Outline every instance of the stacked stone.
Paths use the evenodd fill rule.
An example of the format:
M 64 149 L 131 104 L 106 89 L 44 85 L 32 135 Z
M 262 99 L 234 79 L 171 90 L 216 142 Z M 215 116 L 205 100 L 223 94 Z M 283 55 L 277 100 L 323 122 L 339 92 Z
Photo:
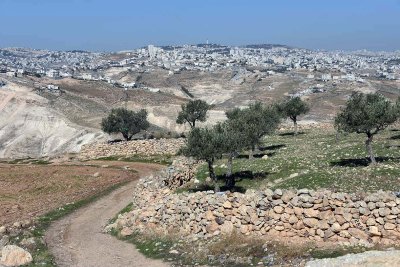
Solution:
M 202 163 L 190 158 L 183 157 L 179 157 L 173 161 L 172 165 L 168 168 L 164 180 L 163 178 L 164 185 L 170 189 L 174 189 L 178 188 L 195 179 L 197 167 Z
M 220 193 L 216 194 L 212 191 L 192 193 L 173 194 L 171 190 L 162 187 L 162 183 L 157 190 L 149 182 L 141 193 L 136 196 L 134 210 L 121 216 L 113 227 L 135 230 L 152 228 L 159 231 L 167 232 L 173 229 L 185 233 L 187 237 L 208 237 L 237 231 L 247 235 L 261 235 L 291 238 L 295 237 L 318 242 L 341 242 L 355 245 L 376 243 L 393 244 L 400 239 L 400 200 L 393 193 L 380 191 L 360 197 L 355 194 L 339 193 L 324 190 L 314 191 L 305 189 L 297 190 L 270 190 L 258 191 L 248 190 L 245 194 L 237 193 Z
M 137 140 L 124 142 L 112 143 L 96 143 L 87 145 L 83 147 L 79 155 L 79 159 L 83 160 L 94 159 L 105 157 L 115 156 L 128 157 L 134 155 L 144 155 L 148 156 L 153 155 L 175 155 L 184 144 L 185 142 L 183 138 L 179 138 L 177 139 L 159 139 Z
M 332 130 L 333 130 L 333 127 L 332 123 L 316 122 L 313 122 L 309 123 L 299 124 L 298 127 L 299 130 L 315 129 Z M 279 131 L 289 131 L 293 130 L 293 124 L 291 123 L 285 123 L 280 125 Z

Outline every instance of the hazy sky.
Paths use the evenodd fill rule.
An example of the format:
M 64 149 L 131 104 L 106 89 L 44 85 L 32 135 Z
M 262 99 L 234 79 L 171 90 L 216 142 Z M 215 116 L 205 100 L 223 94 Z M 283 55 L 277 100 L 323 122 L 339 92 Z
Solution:
M 80 49 L 102 51 L 133 49 L 150 44 L 160 45 L 205 43 L 207 39 L 213 43 L 236 45 L 259 43 L 285 44 L 300 47 L 318 49 L 341 49 L 400 50 L 400 0 L 157 0 L 0 0 L 0 47 L 16 46 L 62 50 Z

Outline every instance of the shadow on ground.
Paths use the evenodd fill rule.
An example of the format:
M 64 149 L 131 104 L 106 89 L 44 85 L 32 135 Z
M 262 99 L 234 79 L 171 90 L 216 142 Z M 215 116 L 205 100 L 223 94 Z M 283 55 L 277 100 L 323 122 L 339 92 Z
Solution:
M 395 140 L 399 140 L 400 139 L 400 135 L 395 135 L 393 136 L 392 136 L 388 139 Z
M 254 158 L 261 158 L 266 155 L 269 157 L 275 156 L 276 152 L 271 152 L 269 153 L 258 153 L 253 155 Z M 239 155 L 235 158 L 242 159 L 246 159 L 250 156 L 247 154 L 242 154 L 240 155 Z
M 287 146 L 284 144 L 280 144 L 278 145 L 274 145 L 262 147 L 259 147 L 255 154 L 252 156 L 255 158 L 261 158 L 266 155 L 269 157 L 275 156 L 276 152 L 262 153 L 259 152 L 272 151 L 279 150 L 279 149 Z M 242 154 L 238 156 L 236 157 L 238 158 L 248 158 L 248 154 Z
M 271 150 L 277 150 L 281 148 L 286 147 L 286 145 L 284 144 L 281 144 L 277 145 L 273 145 L 264 147 L 260 147 L 259 149 L 260 151 Z
M 280 133 L 279 136 L 295 136 L 295 133 L 293 132 L 288 132 L 284 133 Z M 301 135 L 305 134 L 305 132 L 298 132 L 297 135 Z
M 347 159 L 341 159 L 337 161 L 334 161 L 330 162 L 331 167 L 332 166 L 347 167 L 358 167 L 363 166 L 365 167 L 370 165 L 371 163 L 370 159 L 366 157 L 367 158 L 363 158 L 353 159 L 355 158 Z M 376 161 L 378 162 L 395 161 L 399 161 L 400 159 L 399 157 L 376 157 Z
M 225 186 L 224 184 L 226 180 L 226 174 L 220 175 L 217 176 L 217 179 L 220 185 L 221 192 L 222 191 L 227 191 L 245 193 L 245 192 L 247 188 L 244 187 L 236 184 L 246 180 L 261 180 L 267 177 L 270 173 L 268 172 L 258 172 L 254 173 L 250 171 L 239 171 L 241 172 L 236 172 L 232 174 L 235 180 L 236 185 L 232 187 Z M 192 192 L 206 191 L 210 190 L 214 190 L 214 188 L 212 184 L 201 184 L 194 188 L 190 188 L 189 191 Z

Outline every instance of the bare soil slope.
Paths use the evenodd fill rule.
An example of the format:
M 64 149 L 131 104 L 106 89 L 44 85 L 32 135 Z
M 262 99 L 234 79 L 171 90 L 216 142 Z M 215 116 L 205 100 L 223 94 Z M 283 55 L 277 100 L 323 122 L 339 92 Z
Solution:
M 92 163 L 89 165 L 81 163 L 76 163 L 72 165 L 52 165 L 30 164 L 12 164 L 0 163 L 0 225 L 7 224 L 42 215 L 50 211 L 67 203 L 76 201 L 88 197 L 105 189 L 112 185 L 133 180 L 137 178 L 137 173 L 121 168 L 124 166 L 105 168 L 101 168 L 101 163 Z
M 32 87 L 22 85 L 17 83 L 9 82 L 6 86 L 1 88 L 0 93 L 0 158 L 15 158 L 38 157 L 48 156 L 70 152 L 78 152 L 81 146 L 97 138 L 103 138 L 103 133 L 77 124 L 72 122 L 61 113 L 52 108 L 48 99 L 38 95 L 34 92 Z

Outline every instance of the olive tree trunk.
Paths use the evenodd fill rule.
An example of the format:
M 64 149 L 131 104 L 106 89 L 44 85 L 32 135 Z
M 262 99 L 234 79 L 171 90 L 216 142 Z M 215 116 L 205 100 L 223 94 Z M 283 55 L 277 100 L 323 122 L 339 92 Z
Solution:
M 255 147 L 253 144 L 249 152 L 249 158 L 248 156 L 249 160 L 250 160 L 254 159 L 254 155 L 256 150 L 255 151 Z
M 368 153 L 372 164 L 375 165 L 376 163 L 376 161 L 375 156 L 374 156 L 372 147 L 373 135 L 369 133 L 367 133 L 367 140 L 365 141 L 366 147 Z
M 123 136 L 126 141 L 130 141 L 132 139 L 133 135 L 129 135 L 128 133 L 122 133 Z
M 210 177 L 213 182 L 214 186 L 214 190 L 215 192 L 219 192 L 220 190 L 217 180 L 213 165 L 213 160 L 209 160 L 207 161 L 208 165 L 208 168 Z
M 232 172 L 233 166 L 233 155 L 231 154 L 229 154 L 228 158 L 227 169 L 226 180 L 225 182 L 227 187 L 230 188 L 234 187 L 235 185 L 235 179 Z

